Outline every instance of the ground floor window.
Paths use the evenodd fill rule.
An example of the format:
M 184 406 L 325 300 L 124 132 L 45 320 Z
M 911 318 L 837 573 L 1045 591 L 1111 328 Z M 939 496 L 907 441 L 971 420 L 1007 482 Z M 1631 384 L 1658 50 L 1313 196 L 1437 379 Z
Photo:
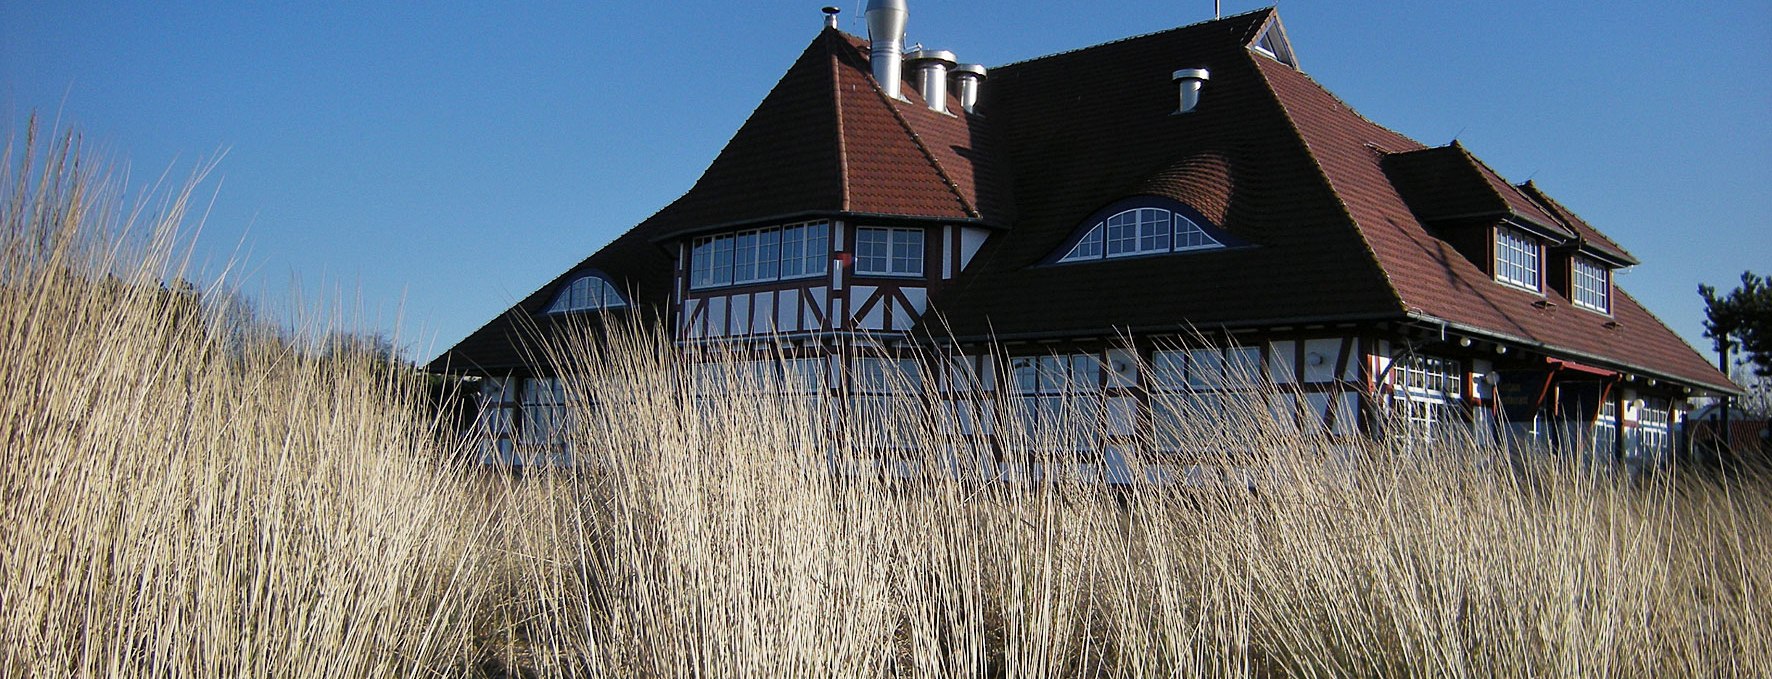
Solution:
M 1639 409 L 1637 430 L 1634 443 L 1630 452 L 1632 456 L 1655 462 L 1666 460 L 1671 456 L 1671 403 L 1666 399 L 1645 399 Z
M 1155 450 L 1176 451 L 1193 442 L 1216 441 L 1227 427 L 1245 426 L 1267 415 L 1265 401 L 1257 392 L 1261 381 L 1261 352 L 1255 347 L 1212 348 L 1161 350 L 1152 353 L 1146 377 L 1151 426 L 1150 439 Z
M 1460 432 L 1467 431 L 1463 411 L 1464 373 L 1460 361 L 1427 356 L 1414 355 L 1398 359 L 1392 369 L 1392 415 L 1390 424 L 1397 437 L 1411 441 L 1430 443 L 1444 441 Z

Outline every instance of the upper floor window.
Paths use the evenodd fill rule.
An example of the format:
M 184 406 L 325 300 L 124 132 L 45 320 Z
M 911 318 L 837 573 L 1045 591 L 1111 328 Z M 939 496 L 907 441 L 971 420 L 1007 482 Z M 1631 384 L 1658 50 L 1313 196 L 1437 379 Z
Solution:
M 1224 243 L 1191 218 L 1179 212 L 1161 208 L 1144 207 L 1120 211 L 1093 225 L 1059 261 L 1067 262 L 1139 255 L 1189 251 L 1224 247 Z
M 1541 247 L 1538 241 L 1524 231 L 1506 225 L 1497 227 L 1495 242 L 1495 279 L 1502 282 L 1536 291 L 1541 290 Z
M 772 227 L 704 237 L 696 239 L 691 254 L 691 287 L 698 288 L 771 281 L 823 275 L 827 270 L 829 255 L 829 224 L 821 221 L 778 227 Z
M 1602 264 L 1583 256 L 1573 256 L 1571 270 L 1572 282 L 1572 301 L 1578 306 L 1609 314 L 1610 290 L 1610 270 Z
M 547 309 L 547 313 L 561 313 L 577 311 L 625 307 L 627 303 L 613 284 L 597 274 L 585 274 L 580 276 L 561 288 Z
M 924 233 L 922 229 L 909 228 L 861 227 L 857 229 L 856 246 L 856 273 L 870 275 L 922 276 L 924 272 Z

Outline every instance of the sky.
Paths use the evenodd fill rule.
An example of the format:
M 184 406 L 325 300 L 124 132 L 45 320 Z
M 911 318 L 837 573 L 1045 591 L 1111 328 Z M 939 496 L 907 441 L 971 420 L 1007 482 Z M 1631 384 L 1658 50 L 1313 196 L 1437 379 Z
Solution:
M 429 359 L 686 191 L 820 29 L 824 2 L 411 3 L 138 3 L 0 0 L 0 108 L 6 136 L 18 138 L 31 115 L 72 130 L 135 191 L 220 159 L 197 191 L 213 202 L 194 237 L 201 278 L 226 274 L 270 314 L 340 306 L 358 331 L 387 333 L 415 360 Z M 1615 280 L 1707 356 L 1698 283 L 1732 287 L 1743 270 L 1772 273 L 1772 87 L 1763 62 L 1772 49 L 1772 2 L 1737 0 L 1698 3 L 1463 1 L 1406 4 L 1292 1 L 1278 6 L 1301 68 L 1368 118 L 1431 146 L 1457 140 L 1512 182 L 1531 180 L 1643 260 Z M 1211 19 L 1212 2 L 1035 0 L 967 3 L 911 0 L 906 42 L 955 51 L 963 61 L 999 65 Z M 860 0 L 839 0 L 843 30 L 865 36 Z M 1225 1 L 1226 15 L 1266 5 Z

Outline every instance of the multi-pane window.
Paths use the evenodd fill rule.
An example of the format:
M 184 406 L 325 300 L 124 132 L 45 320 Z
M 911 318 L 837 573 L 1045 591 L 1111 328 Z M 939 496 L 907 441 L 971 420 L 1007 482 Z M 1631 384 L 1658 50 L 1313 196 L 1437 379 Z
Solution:
M 1151 387 L 1150 402 L 1153 441 L 1159 450 L 1181 449 L 1188 439 L 1215 429 L 1223 416 L 1238 404 L 1249 402 L 1247 392 L 1260 384 L 1262 363 L 1260 349 L 1252 347 L 1227 347 L 1153 352 L 1146 380 Z
M 616 288 L 606 280 L 599 276 L 587 274 L 575 279 L 560 290 L 547 309 L 547 313 L 560 313 L 587 310 L 624 307 L 626 303 Z
M 829 225 L 825 222 L 812 222 L 781 227 L 772 227 L 699 238 L 695 240 L 691 255 L 691 286 L 695 288 L 762 282 L 821 275 L 827 271 L 829 244 Z
M 1576 305 L 1604 313 L 1609 312 L 1610 292 L 1610 270 L 1599 263 L 1585 257 L 1577 256 L 1572 259 L 1572 300 Z
M 856 248 L 856 270 L 857 274 L 920 276 L 924 273 L 924 233 L 922 229 L 907 228 L 862 227 L 857 229 Z
M 849 379 L 847 401 L 849 436 L 851 441 L 874 447 L 887 448 L 904 447 L 915 443 L 903 434 L 917 431 L 922 404 L 918 397 L 922 380 L 920 364 L 915 359 L 883 357 L 855 357 L 849 361 Z
M 1060 261 L 1079 261 L 1157 253 L 1175 252 L 1224 247 L 1221 243 L 1196 222 L 1178 213 L 1158 208 L 1137 208 L 1117 213 L 1090 228 Z
M 557 445 L 564 442 L 570 428 L 563 382 L 557 378 L 538 378 L 523 379 L 522 397 L 520 408 L 521 416 L 520 438 L 526 445 L 535 446 Z
M 1393 368 L 1393 399 L 1400 410 L 1400 416 L 1395 423 L 1403 429 L 1402 433 L 1410 439 L 1430 441 L 1451 434 L 1454 423 L 1460 423 L 1458 407 L 1464 391 L 1464 374 L 1461 363 L 1457 361 L 1426 356 L 1414 355 L 1397 360 Z
M 1655 462 L 1666 461 L 1670 452 L 1670 435 L 1671 409 L 1669 401 L 1662 399 L 1647 399 L 1639 409 L 1637 433 L 1633 455 Z
M 1495 278 L 1502 282 L 1534 290 L 1540 290 L 1541 272 L 1541 248 L 1537 240 L 1523 231 L 1509 226 L 1501 226 L 1496 229 L 1495 248 Z
M 1611 456 L 1616 450 L 1618 429 L 1617 406 L 1613 400 L 1608 399 L 1601 406 L 1596 418 L 1593 428 L 1592 454 L 1596 456 Z
M 1075 448 L 1085 448 L 1093 444 L 1100 430 L 1102 361 L 1095 353 L 1018 357 L 1010 360 L 1014 416 L 1020 428 L 1036 446 Z

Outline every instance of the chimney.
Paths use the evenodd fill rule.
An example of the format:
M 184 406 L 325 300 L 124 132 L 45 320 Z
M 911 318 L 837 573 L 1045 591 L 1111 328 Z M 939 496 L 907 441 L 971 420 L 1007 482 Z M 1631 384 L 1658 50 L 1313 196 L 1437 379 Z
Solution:
M 1180 99 L 1177 114 L 1190 113 L 1198 106 L 1202 84 L 1209 79 L 1209 70 L 1202 68 L 1190 68 L 1175 71 L 1172 76 L 1173 80 L 1179 84 L 1180 90 Z
M 953 74 L 958 85 L 960 99 L 964 111 L 969 114 L 973 113 L 978 97 L 980 84 L 986 75 L 986 68 L 978 64 L 960 64 L 954 69 Z
M 905 0 L 869 0 L 865 13 L 870 43 L 870 55 L 874 77 L 884 92 L 892 98 L 904 99 L 901 89 L 902 40 L 908 13 Z
M 838 16 L 841 11 L 840 7 L 830 6 L 822 7 L 822 11 L 825 15 L 825 28 L 834 29 L 838 28 Z
M 907 65 L 918 74 L 919 90 L 929 109 L 939 112 L 946 112 L 947 86 L 947 71 L 957 63 L 955 55 L 951 52 L 943 50 L 920 50 L 906 55 Z

